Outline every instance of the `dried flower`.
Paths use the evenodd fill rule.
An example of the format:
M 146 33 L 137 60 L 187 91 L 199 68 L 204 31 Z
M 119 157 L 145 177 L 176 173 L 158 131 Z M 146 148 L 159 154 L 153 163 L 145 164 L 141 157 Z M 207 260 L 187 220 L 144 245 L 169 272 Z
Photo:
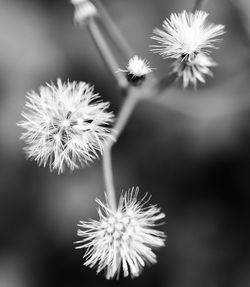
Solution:
M 152 264 L 157 262 L 153 249 L 159 248 L 164 246 L 165 236 L 163 232 L 154 229 L 158 221 L 164 218 L 165 216 L 156 205 L 151 205 L 145 206 L 148 202 L 150 198 L 146 199 L 146 195 L 142 200 L 138 201 L 137 198 L 139 188 L 133 188 L 121 196 L 117 211 L 112 211 L 108 204 L 104 204 L 99 200 L 96 202 L 101 206 L 98 210 L 99 220 L 92 220 L 88 222 L 80 221 L 77 235 L 83 238 L 76 242 L 79 246 L 75 248 L 88 248 L 84 256 L 85 260 L 84 266 L 97 267 L 97 274 L 105 269 L 106 279 L 119 278 L 121 269 L 125 278 L 130 274 L 132 278 L 139 276 L 146 262 Z
M 75 8 L 74 18 L 74 22 L 79 25 L 81 25 L 85 23 L 87 19 L 92 18 L 90 17 L 95 17 L 97 14 L 98 13 L 96 8 L 93 3 L 92 3 L 88 0 L 70 0 L 72 4 Z
M 205 84 L 205 80 L 204 75 L 208 75 L 211 76 L 213 75 L 209 68 L 217 65 L 213 60 L 212 58 L 205 55 L 201 53 L 200 53 L 192 60 L 187 60 L 180 58 L 174 61 L 173 65 L 173 69 L 172 73 L 176 73 L 177 75 L 177 79 L 181 78 L 182 76 L 183 80 L 183 87 L 186 88 L 191 82 L 196 88 L 197 86 L 197 81 L 199 81 Z
M 214 44 L 221 40 L 216 38 L 217 37 L 225 33 L 224 29 L 224 25 L 206 24 L 206 18 L 208 17 L 208 13 L 201 11 L 197 11 L 193 13 L 184 11 L 181 13 L 173 13 L 170 15 L 170 19 L 166 19 L 163 23 L 162 30 L 157 28 L 154 31 L 155 36 L 151 37 L 158 42 L 158 45 L 152 45 L 152 51 L 160 54 L 164 58 L 173 58 L 177 59 L 181 57 L 189 60 L 194 58 L 197 54 L 201 52 L 205 54 L 209 54 L 209 48 L 216 48 Z
M 110 137 L 110 129 L 108 126 L 113 120 L 113 114 L 105 110 L 109 107 L 109 103 L 98 101 L 99 95 L 93 93 L 93 87 L 84 82 L 72 82 L 63 83 L 59 78 L 56 87 L 53 83 L 40 87 L 39 94 L 33 91 L 28 94 L 24 112 L 21 115 L 26 119 L 18 123 L 24 130 L 21 138 L 26 142 L 27 146 L 25 149 L 28 157 L 34 159 L 40 165 L 46 166 L 48 162 L 51 171 L 57 169 L 59 174 L 64 171 L 65 166 L 72 170 L 88 164 L 98 157 L 97 151 L 103 152 L 106 137 Z

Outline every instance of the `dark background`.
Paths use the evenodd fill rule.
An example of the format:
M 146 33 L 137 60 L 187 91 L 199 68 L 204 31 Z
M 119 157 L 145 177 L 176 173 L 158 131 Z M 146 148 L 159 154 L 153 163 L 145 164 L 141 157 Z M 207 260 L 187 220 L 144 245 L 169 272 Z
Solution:
M 68 1 L 56 0 L 0 0 L 0 9 L 0 287 L 45 287 L 116 286 L 211 287 L 250 287 L 250 208 L 250 111 L 249 56 L 250 8 L 249 1 L 210 0 L 204 9 L 210 13 L 209 20 L 215 23 L 226 25 L 226 31 L 219 49 L 211 54 L 220 65 L 213 69 L 214 78 L 207 78 L 207 85 L 199 85 L 197 92 L 192 89 L 183 90 L 180 83 L 173 85 L 160 100 L 142 103 L 136 109 L 127 127 L 114 149 L 113 160 L 117 194 L 133 186 L 139 186 L 142 195 L 147 192 L 152 193 L 152 203 L 160 204 L 167 217 L 164 229 L 168 235 L 167 246 L 158 252 L 158 264 L 144 270 L 140 277 L 133 280 L 107 281 L 102 275 L 96 276 L 95 271 L 82 266 L 83 250 L 75 250 L 73 244 L 76 239 L 77 221 L 96 217 L 95 197 L 103 198 L 103 181 L 100 161 L 96 161 L 91 167 L 58 175 L 38 166 L 34 162 L 26 161 L 22 150 L 23 144 L 19 139 L 21 132 L 17 126 L 25 99 L 25 93 L 59 77 L 65 80 L 81 80 L 92 83 L 105 100 L 111 101 L 111 108 L 116 114 L 122 103 L 122 97 L 100 59 L 86 30 L 75 29 L 72 23 L 73 8 Z M 103 3 L 138 55 L 149 59 L 157 77 L 161 77 L 169 71 L 169 62 L 150 52 L 152 30 L 173 12 L 192 9 L 194 0 L 167 1 L 163 0 L 107 0 Z

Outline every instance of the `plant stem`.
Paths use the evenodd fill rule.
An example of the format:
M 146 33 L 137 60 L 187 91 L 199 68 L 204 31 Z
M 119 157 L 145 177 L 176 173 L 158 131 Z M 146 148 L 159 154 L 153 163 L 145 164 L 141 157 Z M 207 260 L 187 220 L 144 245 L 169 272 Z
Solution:
M 126 40 L 109 15 L 103 4 L 98 0 L 94 1 L 99 13 L 100 13 L 102 23 L 104 24 L 106 30 L 113 42 L 116 47 L 118 52 L 120 55 L 126 62 L 135 55 L 135 53 Z
M 117 207 L 116 198 L 113 175 L 111 150 L 114 143 L 114 138 L 116 141 L 123 130 L 138 100 L 138 97 L 136 97 L 135 93 L 130 93 L 127 97 L 123 106 L 117 118 L 117 120 L 112 133 L 106 144 L 103 155 L 103 170 L 105 186 L 108 200 L 110 206 L 112 210 L 116 211 Z M 119 70 L 119 66 L 109 47 L 100 30 L 94 18 L 90 18 L 87 24 L 88 29 L 93 40 L 106 66 L 116 80 L 119 86 L 123 92 L 127 92 L 129 85 L 124 73 L 117 73 Z M 113 31 L 115 26 L 111 21 L 111 25 L 113 25 Z M 120 33 L 117 31 L 116 36 Z
M 123 73 L 116 73 L 118 72 L 120 67 L 119 66 L 117 62 L 109 48 L 106 41 L 103 36 L 94 18 L 90 18 L 87 24 L 88 29 L 91 36 L 99 52 L 101 57 L 107 68 L 110 72 L 117 82 L 118 86 L 120 87 L 121 91 L 126 92 L 128 87 L 127 79 L 126 78 Z
M 192 11 L 193 13 L 197 10 L 200 10 L 202 6 L 206 0 L 196 0 L 195 4 Z
M 108 139 L 108 140 L 105 147 L 103 157 L 103 167 L 104 179 L 107 195 L 109 202 L 110 206 L 114 212 L 115 210 L 116 212 L 117 207 L 115 191 L 114 185 L 112 165 L 112 156 L 111 154 L 112 148 L 114 144 L 118 139 L 120 135 L 124 129 L 137 103 L 139 99 L 134 93 L 130 93 L 127 97 L 117 118 L 117 120 L 114 126 L 112 134 L 112 137 Z M 112 140 L 113 137 L 116 141 Z
M 114 211 L 118 210 L 117 209 L 116 195 L 114 185 L 112 165 L 111 148 L 106 148 L 103 155 L 103 162 L 102 160 L 103 170 L 104 180 L 107 197 L 110 208 Z

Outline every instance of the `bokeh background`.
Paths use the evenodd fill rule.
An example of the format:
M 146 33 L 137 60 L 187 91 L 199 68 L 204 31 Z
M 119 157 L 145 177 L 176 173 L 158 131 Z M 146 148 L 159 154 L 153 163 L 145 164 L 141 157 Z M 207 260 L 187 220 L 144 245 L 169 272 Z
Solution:
M 95 271 L 82 266 L 83 251 L 75 250 L 73 243 L 76 239 L 77 221 L 97 217 L 95 197 L 103 198 L 104 188 L 100 161 L 95 162 L 92 167 L 58 175 L 25 159 L 22 149 L 23 144 L 19 139 L 21 131 L 16 125 L 24 104 L 26 92 L 58 78 L 91 82 L 104 99 L 111 102 L 111 108 L 116 114 L 123 100 L 112 78 L 107 72 L 86 30 L 74 29 L 72 18 L 73 10 L 68 0 L 0 0 L 0 9 L 0 287 L 52 287 L 109 286 L 228 287 L 250 287 L 250 91 L 250 60 L 249 56 L 250 16 L 249 0 L 208 0 L 205 8 L 210 14 L 210 21 L 226 25 L 226 32 L 219 50 L 213 51 L 213 57 L 220 65 L 214 69 L 214 78 L 207 78 L 207 85 L 200 85 L 196 91 L 192 89 L 183 90 L 180 83 L 174 84 L 161 99 L 140 104 L 136 109 L 127 127 L 114 149 L 113 160 L 117 194 L 133 186 L 139 186 L 142 195 L 147 192 L 152 194 L 152 203 L 160 204 L 167 217 L 164 229 L 168 236 L 166 247 L 158 251 L 158 264 L 146 269 L 139 278 L 108 281 L 102 275 L 96 276 Z M 163 77 L 169 70 L 169 63 L 149 51 L 150 37 L 154 28 L 160 26 L 163 20 L 173 12 L 192 9 L 195 0 L 177 0 L 173 1 L 159 0 L 102 0 L 117 25 L 139 56 L 149 59 L 157 77 Z

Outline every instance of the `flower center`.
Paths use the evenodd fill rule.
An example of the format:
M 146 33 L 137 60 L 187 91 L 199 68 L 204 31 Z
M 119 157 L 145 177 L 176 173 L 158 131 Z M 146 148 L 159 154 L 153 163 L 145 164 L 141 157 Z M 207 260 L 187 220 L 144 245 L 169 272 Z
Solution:
M 70 125 L 70 121 L 69 120 L 65 120 L 62 122 L 62 126 L 65 127 L 69 127 Z
M 102 225 L 105 235 L 108 239 L 109 243 L 121 243 L 125 241 L 126 241 L 132 237 L 135 230 L 135 226 L 134 221 L 131 217 L 127 215 L 123 215 L 118 213 L 117 215 L 109 217 L 107 220 L 103 221 Z

